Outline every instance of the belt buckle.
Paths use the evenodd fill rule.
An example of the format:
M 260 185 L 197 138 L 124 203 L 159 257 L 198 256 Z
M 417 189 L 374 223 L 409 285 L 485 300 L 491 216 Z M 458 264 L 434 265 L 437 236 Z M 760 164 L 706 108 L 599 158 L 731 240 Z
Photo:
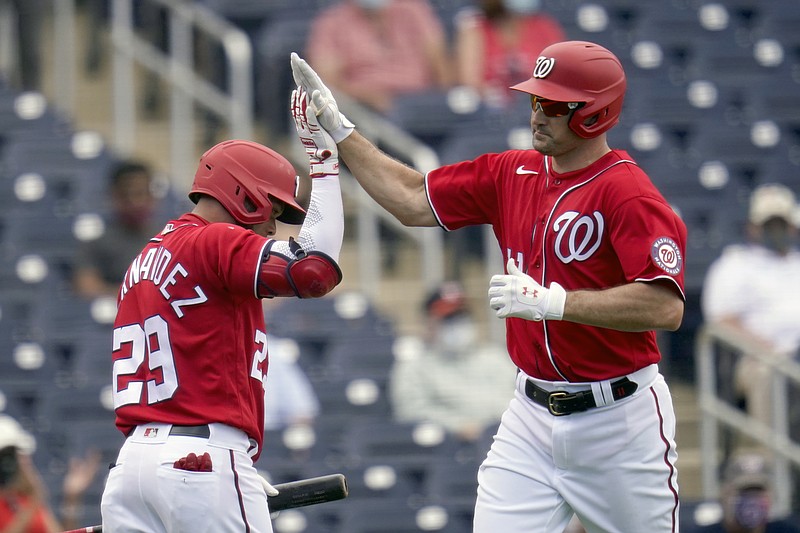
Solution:
M 565 391 L 554 391 L 550 392 L 547 398 L 547 406 L 549 411 L 551 415 L 556 416 L 564 416 L 570 413 L 564 412 L 559 412 L 555 410 L 554 401 L 571 395 Z

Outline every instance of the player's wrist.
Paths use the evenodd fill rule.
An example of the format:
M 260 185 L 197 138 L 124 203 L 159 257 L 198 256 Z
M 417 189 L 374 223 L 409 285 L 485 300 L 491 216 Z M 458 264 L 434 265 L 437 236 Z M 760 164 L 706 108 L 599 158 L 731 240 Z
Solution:
M 551 282 L 550 286 L 548 289 L 548 297 L 547 304 L 544 315 L 544 319 L 551 320 L 562 320 L 563 318 L 566 300 L 566 290 L 561 285 L 556 282 Z
M 310 161 L 310 177 L 315 178 L 329 176 L 338 176 L 339 172 L 339 162 L 338 158 L 329 158 L 323 161 Z
M 333 139 L 337 144 L 341 142 L 352 134 L 355 128 L 354 124 L 350 121 L 339 111 L 338 123 L 335 126 L 329 133 Z

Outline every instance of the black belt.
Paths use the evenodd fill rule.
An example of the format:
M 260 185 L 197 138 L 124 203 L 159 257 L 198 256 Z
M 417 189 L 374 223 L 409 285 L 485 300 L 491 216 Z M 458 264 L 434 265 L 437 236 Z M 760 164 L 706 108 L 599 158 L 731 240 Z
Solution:
M 563 416 L 597 407 L 593 394 L 591 390 L 572 393 L 564 391 L 548 391 L 538 386 L 530 380 L 526 380 L 525 393 L 532 401 L 548 409 L 553 416 Z M 638 389 L 638 384 L 625 377 L 611 383 L 612 394 L 615 401 L 632 395 Z
M 210 438 L 210 429 L 208 425 L 194 426 L 188 426 L 172 425 L 169 435 L 174 436 L 182 436 L 206 438 Z

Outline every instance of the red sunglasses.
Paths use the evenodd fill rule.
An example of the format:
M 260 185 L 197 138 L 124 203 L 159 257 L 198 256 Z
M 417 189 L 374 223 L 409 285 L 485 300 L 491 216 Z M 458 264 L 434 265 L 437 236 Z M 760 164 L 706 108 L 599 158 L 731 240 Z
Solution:
M 564 102 L 545 99 L 535 95 L 531 95 L 531 108 L 534 112 L 541 109 L 545 116 L 552 118 L 566 116 L 572 111 L 581 107 L 582 103 L 574 102 Z

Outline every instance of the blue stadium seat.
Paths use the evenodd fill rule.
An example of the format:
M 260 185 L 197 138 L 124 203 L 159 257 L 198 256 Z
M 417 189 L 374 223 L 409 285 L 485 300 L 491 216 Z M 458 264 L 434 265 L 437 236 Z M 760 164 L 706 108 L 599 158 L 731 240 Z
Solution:
M 336 533 L 336 524 L 338 520 L 338 511 L 340 506 L 347 505 L 348 501 L 332 502 L 288 510 L 281 512 L 271 520 L 275 533 Z
M 725 245 L 737 241 L 742 232 L 738 221 L 737 212 L 741 210 L 736 206 L 736 193 L 731 189 L 718 191 L 709 191 L 705 194 L 689 194 L 669 197 L 667 198 L 687 225 L 688 231 L 688 240 L 684 258 L 685 272 L 685 283 L 687 291 L 693 291 L 701 289 L 708 267 L 720 254 Z
M 388 417 L 391 413 L 391 407 L 387 395 L 387 378 L 350 377 L 340 375 L 336 376 L 322 376 L 315 378 L 312 382 L 321 407 L 322 416 L 337 415 L 348 415 L 355 419 L 363 417 Z
M 469 508 L 474 507 L 478 488 L 477 476 L 478 468 L 482 461 L 475 459 L 463 462 L 451 457 L 443 456 L 439 460 L 431 462 L 426 472 L 424 487 L 427 502 L 451 505 L 458 505 Z
M 462 125 L 466 127 L 473 123 L 476 128 L 481 128 L 480 118 L 486 111 L 477 107 L 470 113 L 459 113 L 454 111 L 450 103 L 451 97 L 447 91 L 441 90 L 429 90 L 420 92 L 402 94 L 395 97 L 392 107 L 386 115 L 394 123 L 401 128 L 436 150 L 447 136 L 450 131 Z
M 68 201 L 73 212 L 80 212 L 90 210 L 96 206 L 96 193 L 105 189 L 105 179 L 113 161 L 111 154 L 104 147 L 91 146 L 92 140 L 75 149 L 73 145 L 82 145 L 71 135 L 23 138 L 8 140 L 0 153 L 0 164 L 5 171 L 6 175 L 15 177 L 27 173 L 37 173 L 43 177 L 48 188 Z M 85 154 L 79 151 L 86 149 Z
M 346 465 L 338 470 L 346 477 L 349 491 L 348 502 L 355 500 L 371 500 L 377 502 L 389 500 L 409 502 L 421 499 L 420 487 L 410 479 L 397 470 L 391 461 L 383 463 L 379 462 L 364 463 L 357 465 Z
M 110 384 L 112 380 L 112 339 L 110 326 L 95 323 L 88 315 L 76 319 L 74 327 L 78 334 L 70 338 L 72 351 L 70 364 L 71 380 L 75 386 L 86 386 L 90 384 Z
M 287 103 L 291 92 L 295 86 L 292 76 L 289 58 L 292 51 L 296 52 L 303 56 L 311 25 L 311 21 L 307 13 L 290 13 L 290 14 L 276 17 L 265 22 L 258 31 L 255 37 L 256 62 L 259 67 L 256 71 L 256 102 L 258 113 L 264 120 L 269 131 L 276 135 L 294 134 L 293 126 L 290 133 L 290 115 Z
M 338 533 L 414 533 L 427 532 L 450 533 L 463 533 L 467 530 L 464 523 L 450 516 L 445 507 L 412 507 L 402 501 L 375 501 L 367 499 L 349 501 L 341 509 Z
M 323 357 L 328 376 L 353 379 L 364 377 L 379 380 L 386 380 L 394 361 L 393 348 L 395 337 L 391 335 L 372 334 L 368 335 L 350 336 L 332 340 L 323 353 Z
M 357 337 L 364 334 L 385 336 L 393 334 L 393 324 L 385 317 L 379 314 L 367 297 L 357 291 L 350 291 L 315 299 L 305 299 L 287 298 L 277 299 L 267 306 L 265 312 L 266 321 L 273 332 L 277 335 L 294 339 L 301 346 L 300 365 L 306 369 L 323 364 L 322 357 L 327 346 L 336 339 L 347 337 Z
M 438 425 L 426 423 L 400 423 L 389 420 L 366 420 L 354 422 L 343 436 L 343 451 L 351 461 L 358 461 L 354 464 L 391 464 L 402 475 L 420 484 L 424 483 L 426 473 L 430 463 L 447 453 L 455 453 L 458 447 L 458 440 Z
M 456 128 L 443 142 L 439 151 L 440 160 L 443 165 L 462 161 L 472 160 L 481 154 L 506 151 L 510 148 L 508 129 L 482 129 L 466 126 L 462 128 Z

